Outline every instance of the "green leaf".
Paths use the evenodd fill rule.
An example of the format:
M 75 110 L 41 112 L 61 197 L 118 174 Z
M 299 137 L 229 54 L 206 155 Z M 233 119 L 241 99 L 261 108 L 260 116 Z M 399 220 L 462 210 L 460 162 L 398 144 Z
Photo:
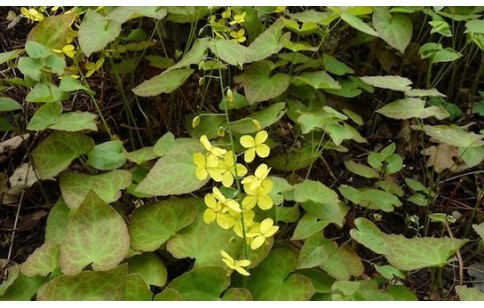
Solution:
M 4 267 L 8 274 L 9 275 L 5 278 L 3 280 L 0 284 L 0 296 L 4 294 L 10 287 L 15 282 L 19 275 L 20 271 L 19 267 L 16 263 L 12 263 L 9 267 L 9 265 L 5 263 L 9 261 L 5 259 L 0 259 L 0 263 L 2 270 Z
M 13 51 L 4 52 L 0 53 L 0 65 L 8 61 L 12 60 L 16 58 L 21 54 L 22 50 L 11 50 Z
M 62 244 L 69 220 L 70 212 L 70 208 L 67 206 L 62 197 L 58 199 L 58 200 L 50 210 L 47 220 L 45 236 L 45 242 L 47 243 Z
M 41 71 L 44 66 L 44 65 L 41 59 L 35 59 L 28 57 L 20 57 L 18 61 L 18 68 L 20 71 L 24 76 L 24 77 L 28 77 L 36 81 L 40 81 L 40 80 L 42 76 L 42 72 Z
M 392 212 L 394 208 L 402 205 L 401 201 L 394 195 L 388 192 L 376 189 L 357 189 L 351 186 L 345 185 L 340 185 L 339 190 L 344 197 L 354 203 L 369 209 L 378 210 L 382 210 L 386 212 Z
M 198 65 L 201 61 L 206 59 L 206 51 L 210 44 L 209 38 L 198 38 L 194 43 L 191 48 L 183 57 L 179 62 L 165 70 L 162 74 L 168 74 L 171 70 L 187 67 L 193 64 L 197 64 Z
M 243 86 L 247 100 L 252 104 L 274 98 L 280 95 L 289 87 L 290 79 L 289 75 L 281 73 L 276 74 L 271 77 L 270 75 L 272 63 L 268 61 L 260 61 L 253 64 L 246 68 L 245 72 L 243 75 Z
M 155 204 L 145 205 L 137 209 L 133 215 L 129 227 L 129 232 L 131 239 L 131 246 L 134 250 L 141 251 L 155 251 L 170 238 L 176 234 L 180 230 L 191 224 L 194 220 L 197 214 L 197 205 L 203 200 L 195 199 L 172 199 L 162 201 Z
M 402 235 L 386 234 L 380 231 L 377 226 L 366 218 L 358 218 L 354 221 L 357 228 L 350 231 L 351 237 L 361 244 L 375 252 L 384 255 L 393 266 L 401 270 L 407 271 L 430 267 L 441 267 L 445 265 L 450 257 L 463 245 L 468 241 L 466 240 L 456 239 L 444 237 L 439 238 L 425 237 L 408 239 Z
M 267 58 L 274 54 L 278 53 L 284 46 L 285 42 L 289 41 L 290 37 L 290 33 L 282 34 L 282 29 L 284 28 L 284 24 L 282 18 L 279 18 L 266 30 L 257 37 L 248 47 L 246 51 L 246 57 L 245 62 L 249 63 L 262 60 Z
M 164 8 L 169 12 L 167 20 L 177 23 L 193 23 L 206 16 L 211 12 L 211 8 L 206 6 L 168 6 Z
M 422 119 L 430 117 L 434 117 L 440 120 L 445 119 L 451 115 L 442 107 L 435 106 L 425 107 L 425 101 L 421 99 L 415 98 L 407 98 L 403 99 L 400 99 L 386 105 L 375 112 L 385 115 L 387 117 L 400 120 L 403 119 L 418 118 Z
M 381 266 L 374 264 L 375 268 L 377 272 L 381 274 L 384 278 L 388 280 L 392 280 L 394 278 L 398 278 L 405 279 L 405 273 L 394 267 L 389 265 L 385 265 Z
M 185 121 L 185 126 L 186 130 L 190 135 L 192 137 L 198 139 L 203 135 L 205 135 L 210 139 L 217 138 L 218 134 L 219 128 L 227 125 L 226 118 L 225 114 L 217 114 L 211 113 L 206 115 L 204 114 L 197 115 L 198 114 L 191 114 L 186 116 Z M 198 116 L 200 121 L 198 125 L 194 128 L 192 126 L 192 122 L 195 116 Z
M 441 44 L 431 42 L 425 44 L 420 48 L 419 53 L 423 59 L 429 58 L 431 59 L 431 63 L 452 62 L 462 57 L 462 54 L 449 47 L 444 49 Z
M 265 300 L 278 301 L 299 300 L 308 301 L 315 292 L 311 281 L 306 277 L 298 273 L 294 273 L 297 263 L 297 254 L 286 248 L 275 248 L 270 253 L 257 267 L 251 270 L 251 275 L 246 279 L 247 283 L 247 287 L 253 295 L 254 300 L 258 301 Z
M 19 104 L 19 103 L 12 99 L 7 97 L 4 97 L 0 96 L 0 112 L 5 112 L 17 110 L 21 110 L 22 109 L 22 105 Z
M 405 92 L 411 89 L 410 85 L 412 84 L 412 81 L 406 78 L 399 76 L 394 76 L 388 75 L 386 76 L 367 76 L 359 77 L 362 81 L 372 86 L 380 88 L 393 90 L 396 91 L 400 91 Z
M 302 216 L 295 229 L 291 240 L 300 240 L 305 239 L 322 230 L 331 223 L 337 225 L 338 227 L 342 227 L 344 222 L 345 217 L 349 209 L 347 205 L 341 202 L 337 204 L 328 204 L 324 205 L 310 201 L 306 201 L 301 206 L 308 212 Z
M 82 85 L 79 81 L 75 79 L 70 76 L 63 76 L 61 81 L 59 85 L 59 89 L 66 92 L 71 92 L 79 90 L 82 90 L 89 94 L 93 95 L 96 93 L 87 87 Z
M 120 24 L 122 24 L 131 19 L 144 16 L 159 20 L 163 19 L 167 14 L 167 10 L 156 6 L 136 6 L 132 7 L 124 6 L 120 6 L 122 7 L 117 7 L 106 16 L 106 18 L 115 21 Z
M 369 35 L 379 37 L 379 34 L 373 29 L 368 25 L 361 20 L 361 19 L 346 12 L 342 12 L 340 16 L 342 20 L 343 20 L 347 23 L 352 27 L 360 31 Z
M 88 194 L 91 189 L 106 203 L 111 203 L 117 200 L 121 197 L 121 190 L 126 189 L 131 183 L 131 173 L 125 170 L 114 170 L 109 172 L 97 175 L 88 175 L 80 173 L 74 173 L 66 172 L 60 175 L 60 180 L 59 178 L 61 192 L 67 206 L 72 209 L 77 209 L 81 204 Z
M 385 8 L 379 8 L 374 13 L 372 18 L 373 20 L 373 25 L 381 38 L 392 47 L 398 50 L 403 54 L 405 50 L 412 38 L 413 28 L 411 20 L 406 15 L 400 14 L 392 14 Z
M 153 296 L 150 289 L 149 285 L 145 281 L 144 277 L 137 273 L 133 273 L 126 276 L 126 287 L 123 301 L 151 301 Z
M 59 267 L 59 246 L 54 243 L 45 243 L 35 250 L 27 259 L 21 266 L 21 272 L 25 275 L 30 277 L 35 275 L 46 276 L 53 271 Z
M 73 160 L 83 154 L 87 154 L 94 146 L 93 140 L 89 137 L 77 133 L 65 132 L 53 132 L 41 143 L 36 147 L 32 153 L 35 168 L 39 175 L 40 179 L 51 179 L 67 168 Z
M 484 135 L 479 135 L 472 132 L 468 132 L 461 127 L 451 124 L 453 125 L 436 125 L 432 126 L 428 125 L 424 125 L 423 129 L 425 133 L 439 142 L 442 143 L 457 147 L 468 148 L 479 147 L 484 145 Z
M 154 147 L 144 147 L 137 150 L 130 152 L 123 153 L 128 160 L 137 164 L 141 164 L 148 161 L 152 160 L 158 157 L 154 152 Z
M 324 71 L 320 71 L 318 72 L 306 72 L 302 74 L 295 77 L 292 82 L 297 85 L 301 84 L 305 84 L 309 85 L 315 89 L 342 89 L 338 81 L 334 80 L 329 74 Z
M 471 32 L 473 33 L 484 34 L 484 20 L 480 19 L 474 19 L 467 21 L 465 27 L 466 25 L 466 33 Z
M 132 257 L 128 259 L 129 269 L 129 273 L 139 273 L 147 284 L 156 286 L 160 287 L 164 286 L 167 280 L 167 270 L 164 264 L 160 258 L 156 254 L 152 253 L 143 253 L 143 254 Z
M 182 300 L 191 301 L 211 301 L 218 300 L 223 292 L 230 284 L 230 279 L 226 274 L 225 270 L 219 267 L 201 267 L 203 268 L 198 268 L 185 273 L 179 277 L 175 278 L 166 288 L 162 294 L 168 290 L 174 290 L 181 296 Z
M 167 73 L 163 73 L 143 82 L 131 90 L 138 96 L 147 97 L 151 96 L 155 96 L 164 93 L 171 93 L 179 87 L 191 76 L 194 71 L 193 69 L 176 69 L 178 70 L 173 70 Z
M 456 286 L 455 289 L 461 301 L 484 301 L 484 292 L 480 291 L 479 288 L 475 287 L 469 288 L 471 287 L 463 286 Z
M 82 203 L 70 219 L 65 236 L 64 241 L 61 246 L 60 259 L 61 270 L 66 274 L 71 275 L 81 272 L 84 267 L 92 263 L 93 270 L 109 270 L 114 268 L 127 256 L 130 241 L 127 227 L 123 219 L 118 212 L 100 198 L 91 190 Z
M 260 130 L 270 126 L 277 122 L 285 113 L 284 109 L 286 105 L 283 101 L 278 103 L 274 103 L 267 107 L 251 114 L 250 117 L 245 118 L 231 123 L 231 127 L 232 131 L 241 134 L 250 134 L 255 133 Z M 253 120 L 259 121 L 260 127 L 255 127 Z
M 216 266 L 223 267 L 224 265 L 219 251 L 224 250 L 234 256 L 241 246 L 239 242 L 229 240 L 235 236 L 233 232 L 229 232 L 219 227 L 216 223 L 206 224 L 203 218 L 203 213 L 206 207 L 203 201 L 199 200 L 197 203 L 198 208 L 190 208 L 193 213 L 190 217 L 195 220 L 192 224 L 178 233 L 168 241 L 167 250 L 176 258 L 180 259 L 189 257 L 195 260 L 194 268 L 198 268 L 206 266 Z
M 484 239 L 484 223 L 480 223 L 479 225 L 475 224 L 472 225 L 473 228 L 476 232 L 481 238 L 482 239 Z
M 251 293 L 247 289 L 241 288 L 229 288 L 224 294 L 221 300 L 228 301 L 252 301 L 253 299 Z
M 45 104 L 38 109 L 33 116 L 29 122 L 27 126 L 27 130 L 36 130 L 41 131 L 47 128 L 51 125 L 58 122 L 60 117 L 62 113 L 62 102 L 55 102 L 53 103 L 49 103 Z
M 48 84 L 43 82 L 38 82 L 34 87 L 27 95 L 25 98 L 25 101 L 31 103 L 50 103 L 54 102 L 61 101 L 67 98 L 66 92 L 60 90 L 58 87 L 52 84 Z
M 307 180 L 302 181 L 304 182 L 294 185 L 294 197 L 296 202 L 305 202 L 309 200 L 318 203 L 322 205 L 334 205 L 339 203 L 338 195 L 332 190 L 323 184 L 317 181 Z
M 183 194 L 191 192 L 200 188 L 205 185 L 208 180 L 201 181 L 196 178 L 195 173 L 196 166 L 193 162 L 193 156 L 195 152 L 200 152 L 202 148 L 198 141 L 189 141 L 178 144 L 171 149 L 161 158 L 157 162 L 150 171 L 146 177 L 139 185 L 136 191 L 142 193 L 154 196 L 162 196 Z
M 27 38 L 27 41 L 33 41 L 41 44 L 50 49 L 61 49 L 66 43 L 67 35 L 72 23 L 73 23 L 77 14 L 71 13 L 65 14 L 47 17 L 36 25 L 30 32 Z
M 99 170 L 111 170 L 116 169 L 124 165 L 127 159 L 123 153 L 123 145 L 122 141 L 117 140 L 113 140 L 96 145 L 88 154 L 88 164 Z
M 63 275 L 55 278 L 45 285 L 39 292 L 36 300 L 45 301 L 98 301 L 102 300 L 111 301 L 120 301 L 124 299 L 126 283 L 126 279 L 128 268 L 126 264 L 124 264 L 108 271 L 84 271 L 74 275 Z
M 46 58 L 53 53 L 45 46 L 39 43 L 32 41 L 27 41 L 25 44 L 25 50 L 29 56 L 30 57 L 35 59 Z
M 44 283 L 47 282 L 47 278 L 39 276 L 28 277 L 20 273 L 13 283 L 0 298 L 1 301 L 30 301 Z
M 300 270 L 297 272 L 305 276 L 310 279 L 313 285 L 316 292 L 317 293 L 331 293 L 331 287 L 335 280 L 331 277 L 325 272 L 318 269 L 302 269 L 304 270 Z M 314 300 L 314 297 L 311 299 Z
M 438 33 L 446 37 L 452 37 L 452 33 L 449 25 L 447 22 L 440 20 L 436 20 L 428 22 L 432 27 L 431 34 L 434 33 Z
M 118 37 L 121 31 L 121 24 L 113 20 L 111 20 L 89 9 L 86 13 L 79 28 L 79 43 L 82 50 L 88 57 L 93 53 L 101 50 Z
M 321 153 L 313 153 L 314 149 L 310 146 L 302 148 L 294 149 L 287 154 L 283 154 L 269 158 L 267 162 L 269 166 L 277 170 L 282 171 L 293 171 L 302 169 L 307 167 L 320 156 Z
M 73 132 L 86 130 L 97 131 L 97 127 L 95 121 L 97 115 L 87 112 L 74 111 L 76 112 L 70 112 L 62 114 L 59 118 L 57 122 L 49 126 L 50 129 L 58 130 L 67 131 Z
M 237 66 L 245 63 L 245 55 L 247 47 L 244 46 L 234 41 L 230 40 L 226 40 L 212 39 L 209 46 L 210 50 L 218 57 L 225 62 L 231 65 Z
M 378 171 L 365 165 L 360 164 L 356 163 L 355 162 L 350 160 L 345 160 L 344 163 L 345 167 L 351 172 L 360 176 L 367 178 L 380 178 Z
M 305 51 L 318 51 L 319 48 L 316 46 L 312 46 L 310 43 L 303 41 L 294 42 L 290 41 L 286 41 L 284 45 L 284 47 L 294 52 Z
M 175 141 L 175 137 L 171 132 L 167 132 L 158 140 L 154 146 L 153 151 L 157 156 L 163 156 L 172 148 L 173 148 L 176 143 Z
M 326 70 L 331 73 L 335 75 L 342 76 L 349 73 L 352 74 L 354 73 L 354 70 L 345 64 L 345 63 L 338 60 L 334 57 L 330 55 L 324 53 L 323 58 L 323 65 Z

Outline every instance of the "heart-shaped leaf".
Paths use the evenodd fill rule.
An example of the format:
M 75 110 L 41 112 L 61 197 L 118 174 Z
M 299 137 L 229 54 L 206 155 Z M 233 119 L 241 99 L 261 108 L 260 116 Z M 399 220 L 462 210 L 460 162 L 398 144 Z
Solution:
M 164 264 L 161 260 L 156 254 L 152 253 L 143 253 L 143 254 L 132 257 L 128 260 L 129 268 L 129 273 L 139 273 L 147 284 L 156 286 L 160 287 L 164 286 L 167 280 L 167 270 Z
M 285 102 L 278 102 L 280 103 L 275 103 L 263 109 L 253 113 L 248 117 L 231 123 L 231 127 L 234 132 L 241 134 L 250 134 L 255 133 L 261 129 L 268 127 L 278 121 L 284 114 Z M 254 120 L 260 124 L 260 127 L 256 127 L 254 124 Z
M 164 93 L 171 93 L 179 87 L 191 76 L 194 71 L 193 69 L 179 69 L 175 70 L 172 70 L 166 73 L 163 73 L 143 82 L 131 90 L 138 96 L 147 97 L 151 96 L 155 96 Z
M 301 300 L 306 301 L 310 299 L 314 293 L 314 288 L 310 280 L 306 277 L 300 274 L 294 273 L 297 263 L 297 254 L 286 248 L 277 248 L 272 250 L 265 260 L 260 263 L 257 267 L 251 270 L 251 274 L 247 279 L 247 288 L 252 293 L 254 300 L 290 301 Z
M 466 286 L 456 286 L 456 288 L 455 289 L 461 301 L 484 301 L 484 292 L 480 291 L 477 287 L 470 288 Z
M 401 270 L 407 271 L 430 267 L 441 267 L 446 264 L 449 258 L 463 245 L 468 241 L 466 240 L 456 239 L 444 237 L 440 238 L 426 237 L 408 239 L 401 235 L 387 234 L 381 232 L 375 224 L 365 218 L 359 218 L 354 221 L 357 228 L 350 231 L 351 237 L 360 243 L 373 251 L 384 255 L 392 265 Z
M 379 36 L 377 32 L 367 24 L 364 22 L 359 18 L 347 12 L 343 12 L 340 16 L 342 20 L 343 20 L 347 23 L 352 27 L 360 31 L 369 35 L 378 37 Z
M 310 180 L 306 180 L 301 183 L 294 185 L 294 197 L 296 202 L 304 202 L 310 200 L 314 202 L 318 203 L 322 205 L 331 204 L 339 204 L 338 194 L 320 182 Z
M 249 46 L 246 51 L 246 57 L 245 62 L 249 63 L 262 60 L 267 58 L 272 55 L 278 53 L 283 47 L 285 43 L 289 41 L 290 37 L 290 33 L 281 34 L 284 27 L 284 23 L 281 17 L 276 21 L 268 28 L 255 39 Z
M 230 279 L 226 274 L 225 270 L 219 267 L 201 267 L 187 272 L 173 280 L 166 288 L 162 294 L 169 290 L 174 290 L 180 295 L 182 300 L 191 301 L 212 301 L 220 299 L 222 293 L 230 284 Z
M 423 129 L 427 135 L 437 140 L 438 142 L 447 144 L 452 146 L 466 148 L 470 148 L 482 146 L 484 145 L 484 135 L 466 131 L 464 128 L 454 125 L 436 125 L 432 126 L 428 125 L 424 125 Z
M 203 200 L 190 198 L 191 199 L 174 199 L 161 201 L 155 204 L 142 206 L 136 210 L 132 217 L 129 228 L 129 232 L 131 237 L 131 246 L 134 250 L 141 251 L 153 251 L 157 249 L 170 238 L 176 234 L 181 229 L 191 224 L 194 220 L 197 213 L 197 205 L 203 203 Z
M 65 44 L 67 36 L 72 24 L 75 20 L 76 14 L 72 13 L 67 14 L 62 14 L 46 18 L 37 24 L 30 32 L 27 38 L 27 41 L 33 41 L 41 44 L 46 47 L 50 49 L 55 49 L 62 48 Z
M 92 176 L 79 173 L 74 173 L 66 172 L 60 175 L 60 188 L 64 199 L 69 208 L 74 209 L 78 208 L 91 189 L 103 200 L 108 204 L 117 200 L 121 197 L 121 190 L 126 189 L 131 183 L 131 173 L 124 170 L 114 170 L 109 172 Z
M 0 296 L 0 301 L 28 301 L 32 300 L 32 298 L 38 291 L 41 286 L 47 282 L 48 278 L 36 275 L 31 277 L 25 276 L 24 274 L 20 273 L 11 286 L 6 290 L 4 294 Z
M 319 71 L 317 72 L 306 72 L 297 76 L 293 79 L 293 83 L 297 85 L 305 84 L 309 85 L 315 89 L 341 89 L 341 85 L 326 72 L 324 71 Z
M 412 84 L 412 81 L 406 78 L 399 76 L 393 76 L 390 75 L 386 76 L 366 76 L 360 77 L 363 82 L 375 87 L 397 91 L 405 92 L 411 89 L 410 85 Z
M 124 300 L 126 284 L 126 278 L 128 270 L 128 266 L 124 264 L 108 271 L 87 271 L 81 272 L 75 275 L 63 275 L 55 278 L 43 287 L 38 294 L 37 300 L 44 301 L 98 301 L 102 300 L 111 301 L 119 301 Z
M 245 63 L 245 55 L 247 47 L 244 46 L 234 41 L 230 40 L 225 40 L 213 39 L 209 48 L 212 52 L 222 60 L 229 64 L 234 66 L 241 65 Z
M 199 142 L 190 140 L 186 142 L 177 144 L 162 157 L 157 162 L 150 171 L 146 177 L 139 185 L 135 191 L 154 196 L 162 196 L 183 194 L 191 192 L 200 188 L 205 185 L 208 180 L 201 181 L 196 178 L 195 173 L 196 167 L 193 161 L 193 154 L 197 152 L 201 152 L 202 148 Z
M 410 42 L 412 37 L 413 29 L 412 22 L 406 15 L 402 14 L 392 14 L 385 8 L 379 8 L 374 12 L 373 17 L 373 25 L 381 38 L 391 46 L 403 53 Z
M 434 117 L 440 120 L 444 119 L 450 116 L 444 107 L 436 106 L 425 107 L 425 101 L 421 99 L 415 98 L 406 98 L 404 99 L 400 99 L 388 104 L 381 108 L 375 111 L 390 118 L 397 119 L 404 119 L 417 118 L 424 119 L 430 117 Z
M 121 31 L 121 24 L 113 20 L 106 18 L 90 9 L 88 9 L 79 28 L 79 43 L 82 50 L 88 57 L 94 52 L 99 51 L 106 47 L 107 45 L 118 37 Z
M 288 88 L 290 81 L 290 75 L 279 73 L 271 77 L 270 75 L 272 63 L 268 61 L 259 61 L 247 67 L 243 76 L 243 83 L 245 95 L 250 103 L 253 104 L 257 102 L 265 101 L 280 95 Z
M 118 212 L 106 203 L 92 191 L 89 191 L 85 199 L 71 218 L 66 232 L 64 241 L 61 246 L 60 263 L 62 271 L 66 274 L 72 275 L 81 272 L 85 266 L 91 264 L 94 270 L 108 270 L 117 266 L 126 256 L 129 250 L 129 236 L 127 227 L 123 219 Z
M 22 107 L 19 103 L 12 99 L 7 97 L 0 96 L 0 112 L 4 112 L 17 110 L 21 110 L 22 108 Z
M 77 133 L 65 132 L 53 132 L 32 152 L 32 156 L 37 173 L 38 172 L 40 179 L 51 179 L 69 166 L 73 160 L 83 154 L 87 154 L 94 146 L 93 140 L 89 137 Z
M 111 170 L 116 169 L 120 167 L 125 163 L 127 159 L 123 153 L 123 143 L 118 140 L 113 140 L 96 145 L 88 154 L 88 163 L 95 168 L 99 170 Z

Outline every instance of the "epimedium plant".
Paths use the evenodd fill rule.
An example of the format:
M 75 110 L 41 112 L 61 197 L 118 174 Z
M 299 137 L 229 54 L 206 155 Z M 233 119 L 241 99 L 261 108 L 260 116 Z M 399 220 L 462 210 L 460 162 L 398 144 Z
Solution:
M 22 17 L 37 23 L 30 31 L 24 49 L 0 53 L 0 62 L 24 76 L 2 80 L 7 95 L 13 86 L 28 89 L 22 104 L 3 94 L 0 98 L 0 128 L 20 136 L 15 142 L 29 144 L 20 176 L 11 176 L 2 201 L 22 205 L 23 193 L 34 185 L 58 185 L 60 193 L 48 214 L 44 242 L 21 265 L 12 261 L 9 254 L 1 266 L 10 273 L 0 285 L 0 300 L 41 300 L 416 300 L 416 295 L 404 284 L 409 274 L 424 270 L 442 273 L 456 252 L 462 269 L 461 247 L 483 232 L 478 208 L 484 192 L 477 186 L 475 205 L 466 224 L 475 231 L 457 239 L 446 221 L 434 209 L 447 174 L 479 166 L 484 158 L 484 132 L 447 122 L 452 110 L 445 101 L 453 92 L 441 93 L 437 88 L 444 78 L 458 79 L 458 64 L 479 50 L 482 64 L 468 92 L 477 93 L 483 60 L 482 8 L 373 7 L 333 7 L 298 10 L 282 7 L 79 7 L 70 9 L 21 8 Z M 339 185 L 326 160 L 370 143 L 364 136 L 366 114 L 351 104 L 354 99 L 385 94 L 374 113 L 406 123 L 408 140 L 418 140 L 422 155 L 431 156 L 426 163 L 425 177 L 418 180 L 403 175 L 405 159 L 395 142 L 367 154 L 367 165 L 345 158 L 343 167 L 363 179 Z M 139 118 L 151 125 L 147 104 L 153 104 L 161 97 L 174 104 L 181 97 L 188 82 L 195 83 L 204 95 L 189 106 L 187 114 L 179 121 L 184 128 L 170 131 L 170 125 L 147 146 L 140 133 Z M 105 113 L 98 88 L 92 81 L 106 78 L 114 80 L 129 127 L 126 143 Z M 425 224 L 409 237 L 406 232 L 390 232 L 381 227 L 384 214 L 401 213 Z M 370 64 L 350 64 L 348 49 L 370 46 L 382 69 L 377 70 Z M 480 290 L 463 286 L 461 272 L 457 293 L 462 300 L 483 298 Z M 403 65 L 416 59 L 425 65 L 414 79 L 419 88 L 415 88 Z M 175 41 L 176 49 L 167 52 L 168 30 L 188 32 L 184 42 Z M 66 102 L 76 102 L 80 96 L 91 104 L 88 111 L 67 111 Z M 454 23 L 464 26 L 466 36 L 448 47 L 448 41 L 459 29 Z M 157 70 L 148 78 L 135 78 L 136 72 L 145 65 Z M 428 231 L 433 220 L 447 227 L 436 236 Z M 189 266 L 175 272 L 168 265 L 188 259 Z M 415 39 L 417 25 L 428 35 Z M 319 176 L 324 165 L 332 182 Z M 411 216 L 412 204 L 425 210 Z M 369 253 L 385 257 L 370 260 L 362 257 Z M 215 104 L 208 92 L 220 91 Z M 442 154 L 451 151 L 452 155 L 444 164 Z M 421 26 L 415 16 L 425 16 L 425 23 Z M 338 30 L 352 39 L 338 37 Z

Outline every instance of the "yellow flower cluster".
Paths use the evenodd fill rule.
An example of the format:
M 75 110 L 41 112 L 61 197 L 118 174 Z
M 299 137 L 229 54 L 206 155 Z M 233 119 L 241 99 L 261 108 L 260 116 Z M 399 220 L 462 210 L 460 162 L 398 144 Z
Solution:
M 209 20 L 209 23 L 213 30 L 216 37 L 220 39 L 230 36 L 232 40 L 238 43 L 242 43 L 246 41 L 245 30 L 241 26 L 245 21 L 246 15 L 246 11 L 238 14 L 233 14 L 231 7 L 227 7 L 225 11 L 221 14 L 221 18 L 217 20 L 216 16 L 212 15 Z
M 204 180 L 209 177 L 216 182 L 221 182 L 224 187 L 231 187 L 239 178 L 243 188 L 243 195 L 235 195 L 235 199 L 229 198 L 217 187 L 213 187 L 212 192 L 205 195 L 204 200 L 207 208 L 204 212 L 203 219 L 208 224 L 215 222 L 223 229 L 232 229 L 237 236 L 246 240 L 246 244 L 253 250 L 257 249 L 276 233 L 279 228 L 270 217 L 260 222 L 255 221 L 255 214 L 253 210 L 256 206 L 263 210 L 270 210 L 273 206 L 273 201 L 269 194 L 272 190 L 274 184 L 268 178 L 270 168 L 265 164 L 260 164 L 252 175 L 247 175 L 248 171 L 245 166 L 237 162 L 237 158 L 233 151 L 229 151 L 213 145 L 204 134 L 200 140 L 207 153 L 195 153 L 193 159 L 196 169 L 195 174 L 198 179 Z M 246 163 L 252 162 L 256 156 L 263 158 L 268 157 L 271 149 L 264 143 L 268 138 L 268 131 L 262 130 L 257 133 L 255 137 L 245 135 L 240 138 L 240 144 L 245 148 L 244 159 Z M 234 270 L 243 275 L 250 275 L 243 267 L 250 265 L 250 260 L 236 260 L 227 253 L 222 251 L 223 260 L 230 270 L 229 275 Z

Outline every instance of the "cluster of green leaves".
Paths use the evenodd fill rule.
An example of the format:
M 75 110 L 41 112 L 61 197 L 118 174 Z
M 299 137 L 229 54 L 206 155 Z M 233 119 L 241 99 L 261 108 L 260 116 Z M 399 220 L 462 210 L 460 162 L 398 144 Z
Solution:
M 310 176 L 323 154 L 348 152 L 355 143 L 368 144 L 360 132 L 365 120 L 352 108 L 334 104 L 335 99 L 347 100 L 384 90 L 391 99 L 375 112 L 391 119 L 413 121 L 411 128 L 440 146 L 455 149 L 460 170 L 475 167 L 484 160 L 484 132 L 471 132 L 468 127 L 441 122 L 453 114 L 448 104 L 434 103 L 445 96 L 432 86 L 431 67 L 460 60 L 462 53 L 444 45 L 443 37 L 455 35 L 449 24 L 459 22 L 465 25 L 466 41 L 483 53 L 482 8 L 461 15 L 449 8 L 399 7 L 332 7 L 295 12 L 283 7 L 157 7 L 77 8 L 48 18 L 37 11 L 22 10 L 25 17 L 39 22 L 29 34 L 24 49 L 0 53 L 0 62 L 16 67 L 24 77 L 2 80 L 4 84 L 29 88 L 23 105 L 2 94 L 0 103 L 0 131 L 43 131 L 48 133 L 30 152 L 36 178 L 43 181 L 58 180 L 61 196 L 49 212 L 44 243 L 22 264 L 1 264 L 9 269 L 9 277 L 0 284 L 0 299 L 45 300 L 415 300 L 417 296 L 402 284 L 408 271 L 445 267 L 450 258 L 469 240 L 421 235 L 411 238 L 382 231 L 375 223 L 382 212 L 392 212 L 403 205 L 405 183 L 413 194 L 404 201 L 427 207 L 436 196 L 435 189 L 400 174 L 404 162 L 393 143 L 367 156 L 368 165 L 346 160 L 344 164 L 350 172 L 368 180 L 370 187 L 339 186 L 337 191 Z M 198 140 L 203 135 L 216 142 L 216 146 L 243 156 L 244 149 L 239 146 L 242 135 L 254 134 L 263 129 L 269 132 L 268 146 L 272 148 L 267 163 L 274 170 L 269 178 L 273 186 L 268 194 L 275 205 L 267 214 L 279 227 L 281 232 L 250 256 L 249 277 L 243 277 L 233 271 L 229 277 L 219 251 L 243 258 L 245 242 L 233 239 L 232 233 L 204 221 L 205 205 L 200 190 L 212 181 L 198 179 L 193 157 L 203 149 Z M 112 134 L 87 80 L 103 73 L 119 81 L 119 74 L 134 73 L 142 60 L 163 72 L 134 86 L 126 84 L 137 98 L 151 102 L 150 97 L 164 95 L 173 97 L 187 80 L 200 75 L 200 87 L 213 87 L 213 81 L 220 82 L 222 100 L 209 106 L 194 106 L 184 121 L 188 137 L 177 137 L 168 131 L 152 145 L 126 150 L 125 145 Z M 351 46 L 382 45 L 398 59 L 407 60 L 409 47 L 417 48 L 416 55 L 428 65 L 427 87 L 415 90 L 410 79 L 394 74 L 365 76 L 356 65 L 345 60 L 333 47 L 337 30 L 351 36 Z M 189 24 L 190 31 L 185 50 L 161 57 L 149 49 L 157 43 L 152 39 L 159 26 L 183 27 Z M 414 16 L 423 16 L 433 19 L 426 26 L 438 40 L 430 40 L 420 46 L 413 46 Z M 98 113 L 74 111 L 64 112 L 63 102 L 76 99 L 78 93 L 88 96 Z M 379 277 L 363 280 L 362 247 L 386 258 L 372 263 Z M 193 266 L 169 280 L 161 254 L 172 260 L 190 258 Z M 338 230 L 348 225 L 350 211 L 357 214 L 350 236 L 359 246 L 328 237 L 328 230 Z M 150 37 L 141 26 L 134 29 L 122 25 L 136 18 L 153 21 L 156 27 Z M 483 298 L 478 288 L 456 288 L 461 299 Z M 30 118 L 26 109 L 31 104 L 38 107 Z M 482 238 L 482 222 L 474 228 Z M 97 130 L 103 138 L 90 137 Z M 226 198 L 235 191 L 224 190 Z M 125 205 L 134 200 L 135 209 Z M 110 140 L 95 144 L 108 136 Z

